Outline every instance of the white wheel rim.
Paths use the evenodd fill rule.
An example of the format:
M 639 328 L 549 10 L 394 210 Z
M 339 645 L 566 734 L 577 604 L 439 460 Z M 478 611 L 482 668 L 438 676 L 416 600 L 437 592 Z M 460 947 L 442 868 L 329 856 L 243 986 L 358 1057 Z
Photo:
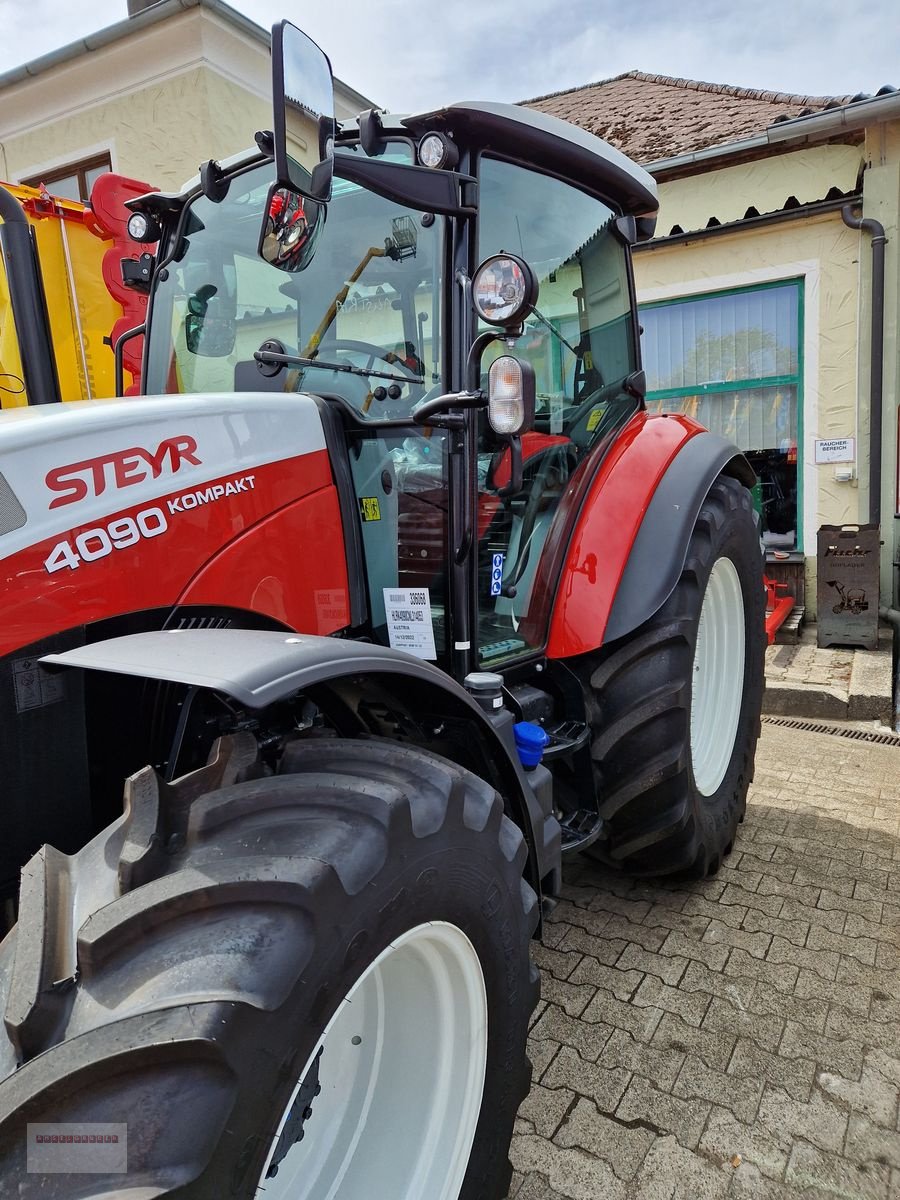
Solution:
M 391 943 L 356 982 L 339 1007 L 301 1073 L 299 1084 L 281 1119 L 258 1186 L 259 1200 L 372 1200 L 457 1200 L 468 1164 L 482 1101 L 487 1055 L 487 998 L 481 965 L 472 944 L 462 931 L 446 922 L 420 924 Z M 313 1100 L 302 1138 L 291 1146 L 272 1178 L 266 1177 L 298 1093 L 321 1048 L 318 1075 L 321 1091 Z
M 745 644 L 744 604 L 740 580 L 733 562 L 723 556 L 715 562 L 708 581 L 702 605 L 693 662 L 690 745 L 694 778 L 698 790 L 705 796 L 712 796 L 721 785 L 731 759 L 738 727 L 744 682 Z

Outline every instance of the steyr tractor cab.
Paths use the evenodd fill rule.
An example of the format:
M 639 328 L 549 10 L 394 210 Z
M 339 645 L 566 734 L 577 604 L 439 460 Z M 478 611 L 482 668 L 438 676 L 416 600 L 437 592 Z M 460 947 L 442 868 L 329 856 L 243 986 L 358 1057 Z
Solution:
M 506 1193 L 512 1121 L 531 1080 L 524 1039 L 539 987 L 528 944 L 559 887 L 562 853 L 581 851 L 636 874 L 710 874 L 731 849 L 752 775 L 762 688 L 764 590 L 749 467 L 739 451 L 683 416 L 646 413 L 629 246 L 653 231 L 654 181 L 604 142 L 554 118 L 509 105 L 467 102 L 409 117 L 371 111 L 336 126 L 327 58 L 304 34 L 284 23 L 273 31 L 275 120 L 250 153 L 206 165 L 182 193 L 132 200 L 131 234 L 156 250 L 150 265 L 141 397 L 63 404 L 38 402 L 48 349 L 35 257 L 8 207 L 1 228 L 30 407 L 0 414 L 0 542 L 4 595 L 0 672 L 3 874 L 12 929 L 0 948 L 0 1175 L 5 1193 L 46 1198 L 86 1195 L 60 1146 L 33 1141 L 52 1122 L 118 1131 L 91 1159 L 90 1196 L 263 1197 L 269 1200 L 498 1200 Z

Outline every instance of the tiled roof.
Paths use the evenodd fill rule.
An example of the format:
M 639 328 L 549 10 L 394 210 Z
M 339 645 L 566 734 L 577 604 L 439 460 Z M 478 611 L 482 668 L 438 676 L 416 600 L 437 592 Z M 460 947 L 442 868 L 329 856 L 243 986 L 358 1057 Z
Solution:
M 522 101 L 529 107 L 566 119 L 610 142 L 639 163 L 647 164 L 714 146 L 736 142 L 762 134 L 768 126 L 780 119 L 792 118 L 849 103 L 862 96 L 810 97 L 689 80 L 635 71 L 578 88 Z

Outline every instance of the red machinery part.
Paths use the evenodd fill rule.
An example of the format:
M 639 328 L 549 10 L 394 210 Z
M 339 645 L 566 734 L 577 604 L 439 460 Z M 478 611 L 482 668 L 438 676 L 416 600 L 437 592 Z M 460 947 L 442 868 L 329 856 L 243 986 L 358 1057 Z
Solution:
M 116 321 L 109 335 L 114 347 L 120 335 L 145 322 L 148 299 L 147 294 L 123 283 L 121 263 L 123 258 L 139 258 L 141 253 L 153 251 L 154 245 L 137 245 L 127 233 L 127 222 L 131 212 L 125 206 L 125 202 L 154 190 L 152 185 L 110 172 L 99 176 L 91 192 L 90 209 L 84 216 L 85 222 L 97 236 L 110 241 L 111 246 L 104 256 L 101 270 L 109 294 L 122 306 L 123 316 Z M 126 395 L 139 394 L 143 346 L 143 337 L 136 337 L 125 344 L 123 356 L 124 368 L 132 374 L 132 384 L 126 388 Z

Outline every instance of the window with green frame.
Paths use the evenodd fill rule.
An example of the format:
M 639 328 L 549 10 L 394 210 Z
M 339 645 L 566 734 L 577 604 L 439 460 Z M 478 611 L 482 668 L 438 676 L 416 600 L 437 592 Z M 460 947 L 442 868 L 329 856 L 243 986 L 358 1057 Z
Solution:
M 647 374 L 649 410 L 685 412 L 715 433 L 727 438 L 744 450 L 760 480 L 753 495 L 762 519 L 763 538 L 768 549 L 791 550 L 799 548 L 801 534 L 798 455 L 802 392 L 802 280 L 792 280 L 743 289 L 697 296 L 641 306 L 643 364 Z

